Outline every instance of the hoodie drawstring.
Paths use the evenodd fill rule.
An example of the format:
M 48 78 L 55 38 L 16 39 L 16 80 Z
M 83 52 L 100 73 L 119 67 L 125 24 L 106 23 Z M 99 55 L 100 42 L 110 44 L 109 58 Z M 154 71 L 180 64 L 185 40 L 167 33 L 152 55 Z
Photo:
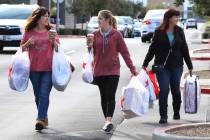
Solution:
M 111 26 L 107 32 L 102 32 L 100 28 L 100 32 L 103 38 L 103 50 L 102 50 L 104 54 L 105 48 L 105 46 L 108 46 L 108 36 L 112 29 L 112 28 Z

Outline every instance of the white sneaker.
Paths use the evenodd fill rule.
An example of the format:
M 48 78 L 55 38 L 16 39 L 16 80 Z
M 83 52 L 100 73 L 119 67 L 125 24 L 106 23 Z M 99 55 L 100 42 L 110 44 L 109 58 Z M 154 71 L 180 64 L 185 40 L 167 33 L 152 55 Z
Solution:
M 107 133 L 111 132 L 113 130 L 114 126 L 111 122 L 106 122 L 102 129 Z

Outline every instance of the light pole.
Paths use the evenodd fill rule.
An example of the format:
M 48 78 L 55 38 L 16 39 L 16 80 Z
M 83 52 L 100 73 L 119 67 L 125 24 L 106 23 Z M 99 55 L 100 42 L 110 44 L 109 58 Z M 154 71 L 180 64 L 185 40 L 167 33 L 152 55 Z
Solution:
M 56 13 L 56 30 L 59 34 L 59 27 L 60 23 L 59 10 L 59 0 L 57 0 L 56 7 L 57 7 L 56 10 L 57 8 Z

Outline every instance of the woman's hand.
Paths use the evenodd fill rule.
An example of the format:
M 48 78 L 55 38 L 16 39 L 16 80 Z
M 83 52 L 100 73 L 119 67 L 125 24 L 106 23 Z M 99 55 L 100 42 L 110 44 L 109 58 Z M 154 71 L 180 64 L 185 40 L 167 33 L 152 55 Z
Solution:
M 94 34 L 88 34 L 86 39 L 86 43 L 88 47 L 88 48 L 92 48 L 93 46 L 94 38 Z
M 57 53 L 58 51 L 59 43 L 58 42 L 54 42 L 53 47 L 54 48 Z
M 189 69 L 189 73 L 191 77 L 193 73 L 192 70 L 194 69 Z
M 58 34 L 55 32 L 50 32 L 49 35 L 49 40 L 53 42 L 54 42 L 55 38 L 55 36 Z
M 136 71 L 133 73 L 133 76 L 137 76 L 139 73 L 140 72 Z
M 23 51 L 28 51 L 28 48 L 32 45 L 34 44 L 34 40 L 33 37 L 30 38 L 25 42 L 26 43 L 21 46 L 21 47 Z
M 49 30 L 49 40 L 52 42 L 54 42 L 55 38 L 56 35 L 57 37 L 57 34 L 56 29 L 53 28 Z
M 24 44 L 24 48 L 27 48 L 31 46 L 32 45 L 34 45 L 34 40 L 32 36 L 31 38 L 29 38 L 27 42 Z
M 136 70 L 136 67 L 133 71 L 132 69 L 132 76 L 136 76 L 140 73 Z
M 142 70 L 143 68 L 146 72 L 147 70 L 148 69 L 144 66 L 142 66 Z

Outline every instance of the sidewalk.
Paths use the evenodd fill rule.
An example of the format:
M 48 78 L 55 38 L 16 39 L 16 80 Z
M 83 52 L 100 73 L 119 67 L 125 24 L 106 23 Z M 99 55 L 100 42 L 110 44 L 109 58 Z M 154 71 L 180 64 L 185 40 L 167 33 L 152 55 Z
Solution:
M 183 104 L 182 104 L 180 112 L 181 120 L 176 121 L 172 119 L 173 117 L 172 101 L 170 100 L 172 99 L 171 94 L 169 94 L 168 103 L 168 124 L 164 125 L 158 123 L 160 118 L 159 113 L 159 108 L 158 101 L 155 101 L 154 106 L 154 108 L 150 110 L 147 114 L 141 117 L 137 117 L 132 119 L 125 119 L 120 125 L 116 126 L 116 129 L 113 135 L 110 140 L 152 140 L 152 134 L 156 128 L 167 127 L 175 125 L 183 124 L 196 123 L 205 122 L 206 120 L 206 112 L 208 104 L 208 97 L 210 100 L 210 95 L 204 94 L 201 95 L 201 103 L 197 114 L 186 114 L 183 109 Z M 210 79 L 200 79 L 200 83 L 201 87 L 206 87 L 210 92 Z M 199 69 L 200 70 L 205 69 L 209 69 L 208 65 L 207 67 L 200 64 Z M 200 57 L 204 56 L 203 55 L 202 53 L 198 56 L 197 55 L 196 53 L 196 57 Z M 199 59 L 198 63 L 202 62 Z M 209 59 L 207 63 L 210 63 Z M 210 55 L 207 56 L 210 57 Z
M 168 124 L 164 125 L 158 123 L 160 118 L 159 117 L 159 110 L 158 101 L 155 102 L 154 107 L 153 109 L 150 109 L 149 113 L 141 117 L 137 117 L 132 119 L 126 120 L 125 120 L 119 125 L 117 127 L 113 135 L 110 140 L 152 140 L 152 135 L 153 131 L 157 128 L 166 127 L 174 125 L 184 124 L 200 122 L 205 122 L 205 120 L 208 96 L 206 95 L 202 95 L 202 102 L 200 107 L 199 108 L 199 112 L 196 114 L 188 114 L 184 113 L 183 107 L 182 105 L 180 113 L 181 119 L 182 120 L 176 121 L 172 119 L 173 115 L 173 110 L 171 105 L 171 101 L 169 102 L 168 113 Z M 168 97 L 171 98 L 171 96 Z

